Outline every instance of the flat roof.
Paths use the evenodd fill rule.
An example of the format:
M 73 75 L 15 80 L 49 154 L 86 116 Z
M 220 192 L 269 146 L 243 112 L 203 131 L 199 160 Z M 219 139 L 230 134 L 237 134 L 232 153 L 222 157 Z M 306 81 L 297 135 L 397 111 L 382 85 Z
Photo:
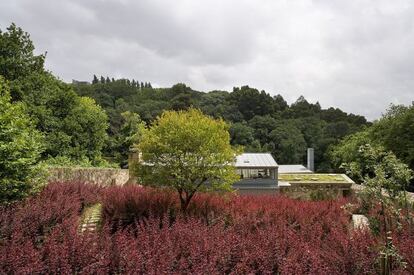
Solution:
M 235 167 L 240 168 L 276 168 L 279 166 L 278 165 L 270 153 L 244 153 L 242 154 L 237 156 L 236 159 Z
M 291 174 L 280 174 L 278 175 L 278 179 L 282 181 L 286 181 L 290 183 L 296 183 L 294 182 L 301 183 L 327 183 L 331 184 L 338 183 L 351 183 L 353 182 L 350 178 L 343 174 L 320 174 L 322 173 L 314 174 L 303 174 L 293 173 Z
M 278 172 L 283 174 L 286 173 L 314 173 L 303 165 L 279 165 L 279 167 Z

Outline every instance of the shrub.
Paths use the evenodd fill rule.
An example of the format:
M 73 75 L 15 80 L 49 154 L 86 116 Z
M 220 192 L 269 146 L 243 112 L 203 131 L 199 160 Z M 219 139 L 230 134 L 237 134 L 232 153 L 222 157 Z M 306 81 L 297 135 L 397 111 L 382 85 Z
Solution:
M 162 217 L 166 214 L 176 212 L 178 201 L 175 194 L 172 190 L 166 189 L 161 192 L 159 190 L 150 188 L 144 188 L 138 185 L 128 185 L 123 187 L 115 186 L 105 189 L 102 196 L 103 212 L 103 218 L 105 222 L 111 225 L 112 229 L 115 229 L 119 227 L 123 228 L 129 225 L 134 224 L 150 217 Z
M 48 186 L 37 196 L 0 209 L 0 273 L 102 273 L 121 274 L 125 273 L 152 274 L 196 273 L 229 274 L 369 274 L 378 273 L 378 260 L 383 241 L 369 231 L 349 231 L 350 216 L 341 208 L 348 200 L 322 201 L 299 201 L 279 196 L 223 196 L 216 194 L 198 194 L 191 203 L 185 216 L 180 210 L 180 204 L 173 191 L 166 189 L 152 189 L 133 186 L 100 188 L 95 186 L 76 183 L 56 183 Z M 392 266 L 394 272 L 403 273 L 413 269 L 414 261 L 412 254 L 414 242 L 414 232 L 409 220 L 405 220 L 393 236 L 394 244 L 406 265 L 406 269 L 400 266 Z M 101 231 L 79 233 L 78 221 L 83 207 L 99 200 L 103 205 L 104 224 Z
M 80 183 L 72 183 L 68 184 L 58 183 L 51 183 L 38 195 L 21 202 L 6 206 L 0 206 L 0 240 L 4 242 L 17 237 L 30 241 L 35 245 L 43 241 L 44 238 L 52 228 L 68 219 L 73 217 L 77 218 L 84 207 L 98 200 L 98 195 L 101 189 L 97 186 Z

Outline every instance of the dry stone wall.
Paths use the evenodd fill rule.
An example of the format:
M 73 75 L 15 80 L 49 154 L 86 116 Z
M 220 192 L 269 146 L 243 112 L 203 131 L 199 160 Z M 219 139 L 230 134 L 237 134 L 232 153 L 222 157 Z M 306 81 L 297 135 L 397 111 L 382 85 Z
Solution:
M 84 168 L 62 167 L 56 168 L 49 168 L 49 174 L 48 181 L 51 182 L 77 181 L 81 182 L 85 182 L 95 184 L 102 186 L 122 185 L 128 182 L 129 178 L 129 173 L 128 169 L 101 168 Z

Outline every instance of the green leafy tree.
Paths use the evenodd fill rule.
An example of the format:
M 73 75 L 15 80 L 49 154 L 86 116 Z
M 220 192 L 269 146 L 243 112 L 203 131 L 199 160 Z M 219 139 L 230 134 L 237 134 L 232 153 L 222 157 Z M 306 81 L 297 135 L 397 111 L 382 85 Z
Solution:
M 276 157 L 279 162 L 285 164 L 289 164 L 302 163 L 306 152 L 306 143 L 302 133 L 301 132 L 292 121 L 286 121 L 282 123 L 278 123 L 276 127 L 270 132 L 269 136 L 273 145 L 272 146 L 273 148 L 270 147 L 272 152 Z
M 285 117 L 290 118 L 308 117 L 313 116 L 320 113 L 321 111 L 321 107 L 319 103 L 314 104 L 310 103 L 302 96 L 300 96 L 290 107 L 284 114 Z
M 29 34 L 18 27 L 13 23 L 8 27 L 6 32 L 0 31 L 0 75 L 4 76 L 7 80 L 12 81 L 29 75 L 35 72 L 44 72 L 43 66 L 44 64 L 45 55 L 33 55 L 34 47 Z
M 383 145 L 386 149 L 391 151 L 396 154 L 397 157 L 402 160 L 412 168 L 410 169 L 414 169 L 414 104 L 410 106 L 392 105 L 385 115 L 377 122 L 373 124 L 371 131 L 372 131 L 372 138 Z
M 271 96 L 264 91 L 259 92 L 257 89 L 251 88 L 248 86 L 242 86 L 241 88 L 235 87 L 229 98 L 232 101 L 236 104 L 238 109 L 243 115 L 246 120 L 250 120 L 256 115 L 262 116 L 274 112 L 273 100 Z
M 77 103 L 65 119 L 64 122 L 64 129 L 66 133 L 71 133 L 67 149 L 60 155 L 67 155 L 74 159 L 82 159 L 84 156 L 95 164 L 99 164 L 102 160 L 101 155 L 102 150 L 107 138 L 106 130 L 108 127 L 107 116 L 100 106 L 95 104 L 93 99 L 86 97 L 77 97 Z
M 106 124 L 101 121 L 106 118 L 105 112 L 92 101 L 80 98 L 74 91 L 71 86 L 59 80 L 44 69 L 44 55 L 34 55 L 34 46 L 28 34 L 13 24 L 4 33 L 0 33 L 0 72 L 9 81 L 12 98 L 16 101 L 24 103 L 37 128 L 45 137 L 45 150 L 42 158 L 65 156 L 76 159 L 88 159 L 92 162 L 96 162 L 102 148 L 102 142 L 106 137 Z M 80 85 L 87 87 L 100 85 Z
M 137 150 L 142 154 L 142 159 L 136 166 L 135 170 L 139 180 L 143 185 L 160 186 L 168 186 L 173 188 L 178 192 L 182 210 L 185 211 L 196 192 L 200 190 L 230 190 L 232 185 L 238 178 L 233 165 L 237 151 L 232 148 L 230 144 L 229 126 L 222 120 L 215 120 L 205 115 L 197 109 L 190 109 L 186 111 L 166 111 L 153 123 L 151 128 L 145 132 Z
M 116 153 L 117 162 L 120 163 L 121 167 L 126 167 L 128 163 L 128 156 L 131 150 L 137 144 L 141 141 L 143 134 L 145 130 L 145 124 L 140 118 L 138 114 L 127 111 L 122 114 L 123 123 L 120 129 L 119 136 L 118 134 L 116 145 L 117 143 L 117 149 L 116 147 L 117 155 Z
M 356 133 L 346 137 L 336 145 L 330 147 L 328 152 L 329 158 L 334 166 L 339 169 L 343 163 L 350 163 L 357 159 L 359 154 L 359 148 L 364 145 L 368 144 L 372 144 L 374 145 L 370 137 L 370 133 L 367 129 Z M 357 180 L 361 181 L 361 178 L 354 178 Z
M 377 192 L 378 197 L 384 190 L 390 199 L 395 199 L 403 193 L 407 187 L 409 182 L 413 176 L 412 171 L 407 165 L 398 159 L 392 152 L 388 152 L 381 146 L 373 146 L 369 144 L 366 144 L 359 147 L 354 159 L 350 162 L 344 163 L 342 165 L 348 174 L 360 182 L 376 192 Z
M 19 100 L 22 98 L 24 91 L 21 87 L 22 80 L 34 74 L 41 74 L 45 73 L 44 67 L 45 55 L 34 55 L 34 47 L 29 34 L 18 27 L 13 22 L 7 29 L 5 33 L 0 30 L 0 74 L 9 82 L 10 92 L 13 100 Z
M 26 113 L 22 103 L 11 103 L 11 98 L 9 89 L 3 77 L 0 76 L 0 202 L 3 203 L 23 198 L 39 190 L 43 183 L 42 170 L 38 162 L 43 149 L 42 136 L 34 127 L 29 117 Z
M 246 124 L 248 123 L 235 123 L 231 125 L 230 129 L 230 133 L 232 144 L 237 145 L 249 146 L 253 141 L 254 139 L 254 129 L 253 129 Z
M 256 116 L 254 117 L 248 122 L 249 126 L 256 130 L 254 130 L 254 132 L 255 138 L 261 142 L 261 144 L 263 144 L 271 142 L 270 133 L 278 125 L 277 120 L 269 115 L 265 115 L 267 116 Z

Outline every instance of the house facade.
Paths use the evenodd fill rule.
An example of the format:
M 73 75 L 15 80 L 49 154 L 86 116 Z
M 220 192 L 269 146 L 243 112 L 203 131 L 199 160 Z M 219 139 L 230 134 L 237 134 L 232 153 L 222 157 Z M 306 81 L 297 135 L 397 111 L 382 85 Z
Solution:
M 247 193 L 274 193 L 278 188 L 278 165 L 270 153 L 244 153 L 237 156 L 235 164 L 236 172 L 239 176 L 240 180 L 233 184 L 233 188 L 237 190 L 240 194 Z

